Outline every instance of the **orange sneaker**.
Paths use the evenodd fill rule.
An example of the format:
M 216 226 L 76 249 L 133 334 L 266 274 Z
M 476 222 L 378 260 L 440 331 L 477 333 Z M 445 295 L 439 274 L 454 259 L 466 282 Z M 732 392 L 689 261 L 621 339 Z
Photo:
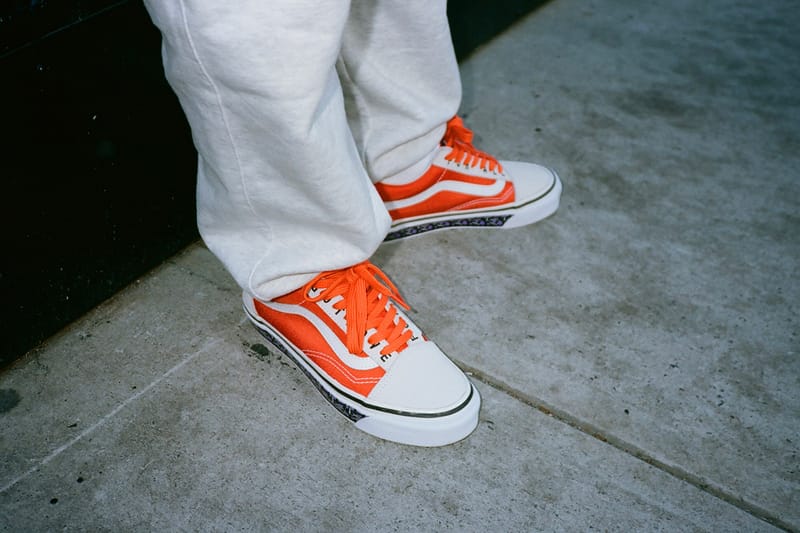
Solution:
M 472 144 L 473 134 L 457 116 L 448 122 L 445 135 L 427 170 L 417 178 L 400 175 L 387 178 L 375 185 L 393 220 L 391 229 L 385 240 L 389 241 L 443 228 L 462 227 L 493 227 L 514 228 L 537 222 L 554 213 L 559 205 L 562 184 L 554 170 L 533 163 L 499 161 L 490 155 L 476 149 Z
M 368 261 L 345 269 L 322 273 L 302 288 L 271 301 L 263 302 L 245 293 L 242 298 L 246 314 L 262 335 L 295 362 L 328 401 L 361 430 L 384 439 L 418 446 L 438 446 L 452 443 L 467 437 L 477 425 L 481 397 L 468 379 L 432 341 L 428 340 L 400 308 L 409 309 L 387 276 Z

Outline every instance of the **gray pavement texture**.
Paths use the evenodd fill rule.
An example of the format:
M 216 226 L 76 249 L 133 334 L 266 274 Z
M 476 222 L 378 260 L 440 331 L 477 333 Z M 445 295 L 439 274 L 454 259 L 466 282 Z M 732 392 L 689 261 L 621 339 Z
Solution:
M 545 161 L 560 171 L 566 188 L 559 213 L 545 222 L 516 230 L 452 230 L 383 246 L 375 257 L 414 307 L 413 318 L 476 381 L 484 400 L 479 427 L 469 439 L 440 449 L 417 449 L 378 440 L 358 431 L 324 402 L 302 373 L 277 352 L 269 350 L 241 314 L 238 289 L 206 248 L 194 245 L 53 338 L 0 377 L 0 527 L 4 530 L 490 530 L 741 531 L 800 530 L 800 369 L 798 339 L 800 237 L 800 11 L 795 1 L 557 0 L 534 12 L 462 64 L 465 94 L 462 110 L 481 148 L 509 159 Z

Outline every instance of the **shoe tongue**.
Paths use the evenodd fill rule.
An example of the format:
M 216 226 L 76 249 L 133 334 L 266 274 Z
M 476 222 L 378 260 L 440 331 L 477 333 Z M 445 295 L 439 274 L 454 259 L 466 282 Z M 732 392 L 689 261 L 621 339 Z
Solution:
M 343 340 L 351 353 L 358 355 L 362 352 L 382 366 L 388 368 L 387 363 L 393 358 L 384 356 L 379 352 L 393 339 L 384 337 L 373 340 L 377 343 L 370 344 L 369 340 L 377 331 L 376 327 L 389 311 L 386 306 L 392 305 L 387 296 L 380 292 L 376 295 L 369 294 L 375 290 L 368 286 L 365 302 L 364 315 L 361 322 L 355 317 L 358 313 L 357 306 L 353 305 L 353 296 L 338 295 L 330 298 L 318 300 L 317 304 L 340 329 L 343 335 Z M 393 333 L 400 317 L 396 316 L 393 322 L 395 326 L 389 329 L 388 334 Z M 361 336 L 349 333 L 360 330 L 366 332 Z M 348 298 L 347 303 L 340 309 L 341 301 Z M 355 349 L 351 342 L 359 345 Z M 352 317 L 349 321 L 348 314 Z
M 395 312 L 387 337 L 377 338 L 375 344 L 370 344 L 369 340 L 376 332 L 375 324 L 368 330 L 364 338 L 364 353 L 372 359 L 386 371 L 409 349 L 425 341 L 422 333 L 397 307 L 393 306 L 393 302 L 388 302 L 385 294 L 381 294 L 380 298 L 375 305 L 383 304 L 384 309 L 387 305 L 394 307 L 391 311 L 387 310 L 386 313 Z M 381 353 L 384 348 L 399 336 L 409 335 L 404 343 L 388 353 Z M 398 326 L 401 322 L 405 325 L 400 330 Z M 386 317 L 382 313 L 381 318 Z
M 471 144 L 473 139 L 473 132 L 463 124 L 463 122 L 459 117 L 455 117 L 448 122 L 446 131 L 443 140 L 443 144 L 455 147 L 457 146 L 462 149 L 471 148 Z M 457 145 L 468 145 L 462 147 Z
M 327 273 L 318 277 L 319 291 L 315 290 L 315 280 L 309 283 L 307 294 L 312 301 L 330 302 L 329 314 L 334 308 L 344 311 L 345 343 L 348 350 L 354 354 L 360 354 L 368 344 L 368 339 L 379 330 L 386 329 L 380 333 L 383 338 L 374 339 L 384 346 L 388 343 L 397 350 L 400 346 L 394 346 L 398 334 L 402 335 L 408 325 L 400 331 L 395 331 L 402 318 L 395 316 L 391 325 L 381 326 L 388 313 L 397 313 L 397 307 L 409 308 L 398 294 L 397 289 L 385 274 L 372 264 L 364 262 L 345 270 Z M 341 317 L 335 321 L 341 325 Z

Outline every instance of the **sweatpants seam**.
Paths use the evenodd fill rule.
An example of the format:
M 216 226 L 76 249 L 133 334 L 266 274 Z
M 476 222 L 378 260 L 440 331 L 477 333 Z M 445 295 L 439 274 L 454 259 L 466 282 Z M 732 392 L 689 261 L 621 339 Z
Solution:
M 188 23 L 185 6 L 185 0 L 180 1 L 181 16 L 186 36 L 194 58 L 198 65 L 202 74 L 213 90 L 221 118 L 233 152 L 239 174 L 242 192 L 248 207 L 256 220 L 260 218 L 248 194 L 243 167 L 241 161 L 225 110 L 223 103 L 221 94 L 216 84 L 203 63 L 200 56 L 191 34 Z M 255 263 L 248 276 L 247 289 L 251 294 L 255 293 L 253 286 L 253 277 L 260 266 L 268 255 L 266 250 L 259 260 Z M 271 233 L 268 225 L 265 225 L 264 228 L 267 233 Z
M 186 36 L 194 57 L 203 75 L 213 90 L 222 121 L 232 149 L 237 166 L 243 193 L 247 204 L 254 216 L 258 216 L 247 192 L 243 168 L 239 154 L 232 133 L 222 100 L 220 92 L 216 84 L 203 63 L 193 39 L 190 31 L 186 14 L 185 4 L 185 0 L 180 0 L 181 16 Z
M 347 77 L 348 87 L 354 97 L 356 105 L 359 109 L 359 116 L 364 117 L 361 121 L 361 126 L 360 130 L 363 136 L 362 141 L 362 146 L 357 146 L 364 169 L 371 182 L 375 183 L 370 171 L 367 159 L 366 147 L 369 143 L 367 137 L 371 135 L 372 131 L 371 122 L 371 116 L 367 111 L 369 107 L 365 103 L 366 101 L 351 73 L 350 69 L 344 56 L 340 51 L 341 62 L 344 73 Z M 362 114 L 361 110 L 365 111 Z

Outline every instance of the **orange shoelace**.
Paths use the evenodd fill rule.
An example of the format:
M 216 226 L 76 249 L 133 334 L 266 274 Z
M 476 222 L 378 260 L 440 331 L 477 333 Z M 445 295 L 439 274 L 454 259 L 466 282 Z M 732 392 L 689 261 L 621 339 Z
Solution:
M 346 337 L 347 348 L 351 353 L 358 354 L 363 351 L 363 339 L 367 332 L 374 328 L 375 332 L 366 340 L 374 346 L 385 340 L 387 344 L 380 351 L 381 355 L 403 351 L 413 334 L 389 300 L 393 301 L 408 311 L 409 307 L 401 297 L 396 287 L 380 269 L 368 262 L 363 262 L 350 268 L 322 273 L 305 286 L 304 290 L 307 296 L 310 290 L 320 291 L 314 296 L 308 296 L 309 301 L 330 300 L 338 296 L 343 296 L 341 300 L 334 304 L 335 309 L 344 310 L 347 328 Z
M 502 165 L 492 156 L 487 153 L 477 150 L 472 144 L 473 132 L 465 126 L 461 118 L 455 115 L 447 124 L 447 128 L 441 144 L 452 148 L 452 151 L 444 159 L 472 167 L 479 167 L 484 170 L 502 172 Z

